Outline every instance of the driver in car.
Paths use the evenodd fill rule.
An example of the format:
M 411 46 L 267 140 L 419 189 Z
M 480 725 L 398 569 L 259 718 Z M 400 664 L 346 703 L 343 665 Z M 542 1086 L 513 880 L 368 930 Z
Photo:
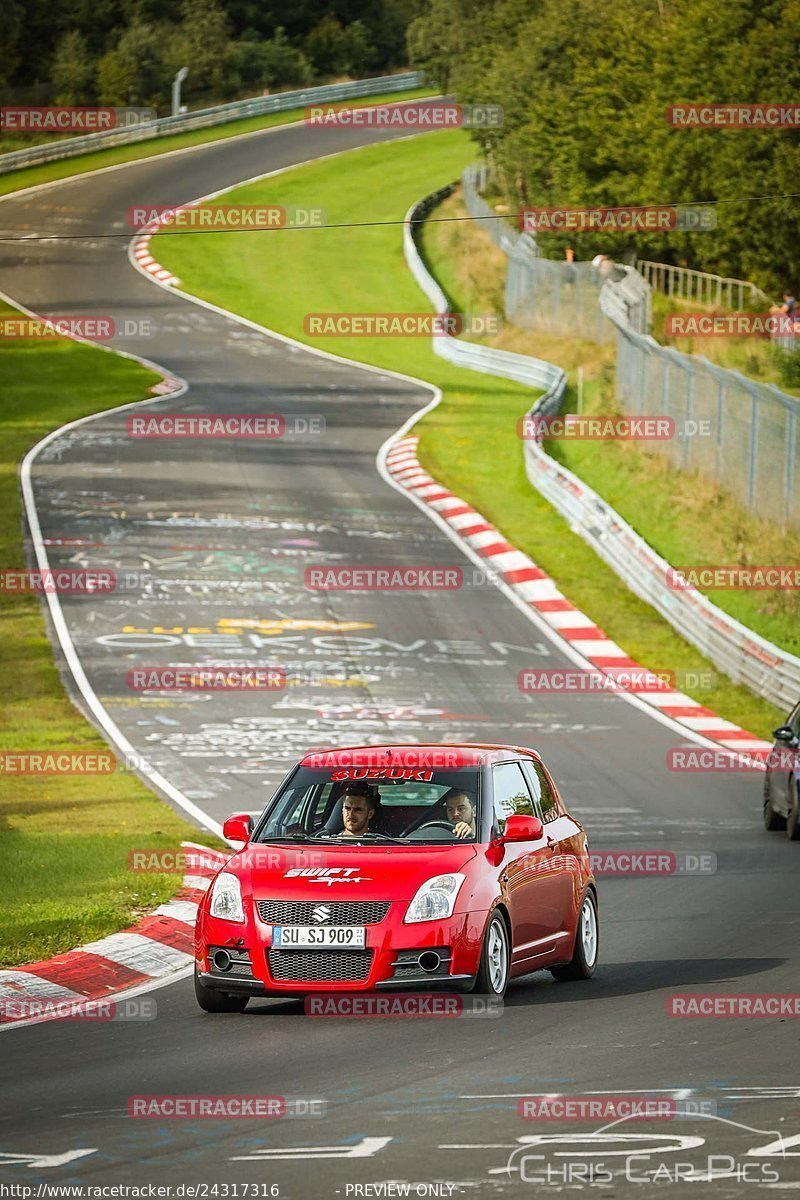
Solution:
M 454 835 L 459 838 L 474 837 L 476 833 L 475 822 L 475 809 L 468 795 L 464 791 L 454 790 L 446 795 L 446 806 L 447 820 L 454 825 Z
M 344 794 L 342 812 L 344 828 L 339 836 L 344 837 L 358 837 L 369 833 L 369 824 L 375 812 L 375 802 L 371 795 L 355 790 L 349 790 Z

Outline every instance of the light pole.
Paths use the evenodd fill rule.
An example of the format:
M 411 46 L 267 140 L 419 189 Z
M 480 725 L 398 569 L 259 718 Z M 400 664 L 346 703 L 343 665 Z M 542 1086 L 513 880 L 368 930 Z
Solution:
M 178 116 L 180 112 L 180 101 L 181 85 L 188 74 L 188 67 L 181 67 L 176 75 L 172 85 L 172 116 Z

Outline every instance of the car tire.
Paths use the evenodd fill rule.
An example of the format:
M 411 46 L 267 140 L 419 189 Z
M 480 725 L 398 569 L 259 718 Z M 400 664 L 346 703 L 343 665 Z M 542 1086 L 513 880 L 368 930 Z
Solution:
M 786 827 L 786 818 L 777 813 L 772 805 L 770 776 L 768 772 L 764 778 L 763 793 L 763 817 L 765 829 L 770 832 L 785 829 Z
M 478 973 L 472 991 L 478 994 L 501 998 L 505 993 L 508 983 L 510 971 L 510 943 L 507 925 L 500 912 L 495 911 L 490 919 L 483 942 Z
M 588 979 L 594 975 L 597 963 L 599 950 L 599 925 L 596 899 L 591 889 L 585 895 L 578 920 L 573 957 L 569 963 L 551 968 L 551 973 L 558 982 L 565 981 Z
M 200 979 L 195 965 L 194 978 L 194 987 L 196 999 L 199 1006 L 206 1013 L 224 1013 L 243 1012 L 247 1005 L 249 997 L 245 995 L 237 995 L 206 987 Z
M 800 781 L 792 780 L 792 799 L 790 803 L 789 815 L 785 822 L 786 831 L 787 837 L 791 840 L 800 840 Z

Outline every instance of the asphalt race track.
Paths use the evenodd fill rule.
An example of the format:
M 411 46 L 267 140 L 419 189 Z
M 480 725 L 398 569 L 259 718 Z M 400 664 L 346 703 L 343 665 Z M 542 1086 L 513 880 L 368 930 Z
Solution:
M 310 1021 L 296 1003 L 252 1001 L 244 1016 L 207 1016 L 198 1011 L 187 976 L 155 991 L 157 1018 L 148 1022 L 58 1022 L 7 1030 L 0 1044 L 5 1082 L 0 1099 L 1 1184 L 264 1184 L 284 1198 L 387 1195 L 364 1186 L 404 1180 L 420 1195 L 524 1195 L 589 1185 L 587 1176 L 570 1175 L 563 1144 L 532 1147 L 520 1168 L 521 1138 L 576 1128 L 521 1121 L 516 1097 L 538 1092 L 663 1093 L 717 1115 L 616 1126 L 617 1145 L 640 1150 L 639 1182 L 618 1178 L 593 1194 L 651 1197 L 658 1190 L 646 1173 L 660 1167 L 671 1196 L 694 1195 L 710 1154 L 721 1155 L 711 1195 L 733 1197 L 800 1187 L 800 1140 L 784 1159 L 752 1152 L 800 1132 L 797 1031 L 789 1020 L 680 1020 L 666 1016 L 667 997 L 676 992 L 788 993 L 798 988 L 798 847 L 761 830 L 759 777 L 669 773 L 664 757 L 687 736 L 621 698 L 560 695 L 544 701 L 516 689 L 520 666 L 571 666 L 570 660 L 419 511 L 381 478 L 375 462 L 380 446 L 431 396 L 421 385 L 316 356 L 160 288 L 129 265 L 126 240 L 87 236 L 123 232 L 131 203 L 175 204 L 272 170 L 394 135 L 384 132 L 295 126 L 152 159 L 1 202 L 1 230 L 59 236 L 58 240 L 0 246 L 3 291 L 35 312 L 152 320 L 153 335 L 114 341 L 189 383 L 185 395 L 147 405 L 145 411 L 260 413 L 323 417 L 326 431 L 264 442 L 131 440 L 125 412 L 93 419 L 50 441 L 33 466 L 32 485 L 51 564 L 107 566 L 130 585 L 106 596 L 61 598 L 70 636 L 101 708 L 151 769 L 217 823 L 234 809 L 259 810 L 293 759 L 308 747 L 368 741 L 478 740 L 531 744 L 542 750 L 572 811 L 586 824 L 592 848 L 664 849 L 716 855 L 717 872 L 693 877 L 601 879 L 601 967 L 590 983 L 557 984 L 543 974 L 512 983 L 500 1019 Z M 126 1116 L 129 1096 L 210 1093 L 322 1098 L 325 1115 L 283 1120 L 145 1121 Z M 460 565 L 467 582 L 458 592 L 391 594 L 308 591 L 302 574 L 309 564 Z M 200 664 L 281 666 L 289 686 L 254 697 L 228 692 L 185 697 L 129 689 L 126 675 L 133 667 Z M 581 1140 L 572 1150 L 613 1165 L 609 1144 Z

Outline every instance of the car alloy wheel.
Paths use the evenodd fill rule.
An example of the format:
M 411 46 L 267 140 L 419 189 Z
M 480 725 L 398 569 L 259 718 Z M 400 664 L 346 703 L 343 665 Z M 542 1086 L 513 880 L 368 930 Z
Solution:
M 598 941 L 597 918 L 594 904 L 587 894 L 582 907 L 580 921 L 580 936 L 582 944 L 584 958 L 588 967 L 593 968 L 596 962 Z
M 505 993 L 509 978 L 510 958 L 509 940 L 507 928 L 502 916 L 499 912 L 495 912 L 489 923 L 482 948 L 480 966 L 473 990 L 478 993 L 502 997 Z
M 599 939 L 599 926 L 596 900 L 593 891 L 587 891 L 582 904 L 578 920 L 572 960 L 568 963 L 550 968 L 552 974 L 557 981 L 566 981 L 592 978 L 598 960 Z

